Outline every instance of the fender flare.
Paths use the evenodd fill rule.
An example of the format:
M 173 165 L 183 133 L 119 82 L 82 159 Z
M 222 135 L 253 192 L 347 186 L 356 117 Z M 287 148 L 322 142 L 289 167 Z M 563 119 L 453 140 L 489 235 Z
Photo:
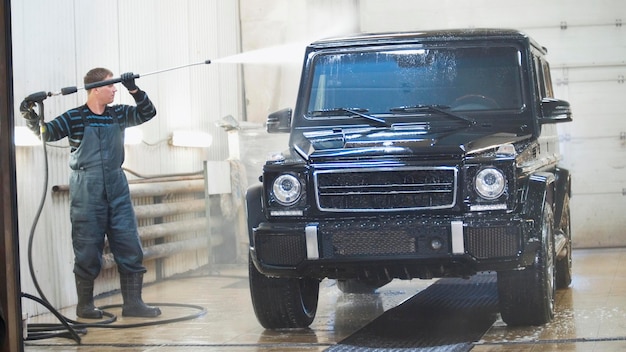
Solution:
M 571 178 L 570 171 L 566 169 L 562 168 L 557 168 L 555 174 L 556 178 L 555 189 L 555 198 L 554 213 L 555 229 L 559 226 L 563 212 L 564 200 L 567 195 L 571 199 Z
M 539 172 L 534 174 L 533 174 L 528 178 L 527 187 L 523 201 L 523 212 L 528 218 L 533 220 L 535 229 L 534 233 L 539 234 L 544 210 L 546 204 L 550 204 L 554 210 L 555 190 L 556 177 L 553 173 L 545 172 Z
M 246 209 L 248 229 L 249 243 L 252 248 L 254 245 L 254 238 L 253 229 L 258 227 L 259 223 L 266 221 L 263 209 L 263 184 L 258 184 L 252 186 L 247 189 L 246 194 Z

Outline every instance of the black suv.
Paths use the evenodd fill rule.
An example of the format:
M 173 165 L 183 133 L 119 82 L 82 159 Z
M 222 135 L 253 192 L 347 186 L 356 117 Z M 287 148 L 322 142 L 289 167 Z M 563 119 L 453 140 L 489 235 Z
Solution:
M 555 289 L 567 287 L 571 283 L 570 173 L 557 165 L 560 158 L 556 123 L 572 121 L 569 103 L 554 98 L 546 50 L 520 31 L 495 29 L 458 30 L 365 34 L 318 41 L 307 46 L 295 110 L 285 109 L 268 115 L 267 132 L 290 132 L 289 149 L 265 162 L 260 184 L 249 187 L 247 201 L 250 248 L 249 280 L 252 300 L 258 321 L 266 328 L 296 328 L 310 325 L 316 313 L 320 279 L 333 278 L 343 292 L 371 292 L 394 279 L 468 277 L 482 271 L 496 271 L 502 320 L 511 325 L 540 325 L 553 318 Z

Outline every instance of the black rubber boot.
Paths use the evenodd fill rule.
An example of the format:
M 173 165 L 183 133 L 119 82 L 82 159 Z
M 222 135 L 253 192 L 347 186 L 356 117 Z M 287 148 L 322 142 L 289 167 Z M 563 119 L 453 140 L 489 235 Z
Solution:
M 94 282 L 93 280 L 87 280 L 75 275 L 76 289 L 77 287 L 78 302 L 76 308 L 76 315 L 79 317 L 89 319 L 101 319 L 103 315 L 102 311 L 95 307 L 93 298 Z
M 155 317 L 161 315 L 161 310 L 157 307 L 148 306 L 143 302 L 142 297 L 143 273 L 132 273 L 130 274 L 120 274 L 120 278 L 121 290 L 123 298 L 122 316 L 139 317 Z

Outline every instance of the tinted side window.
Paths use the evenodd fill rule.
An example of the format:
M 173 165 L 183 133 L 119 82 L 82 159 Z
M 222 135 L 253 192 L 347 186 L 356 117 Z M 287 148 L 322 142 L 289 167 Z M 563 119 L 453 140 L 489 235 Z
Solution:
M 539 97 L 542 98 L 550 97 L 550 98 L 554 97 L 552 84 L 549 65 L 547 61 L 543 60 L 541 56 L 534 56 L 534 69 L 538 86 L 537 88 Z
M 546 93 L 546 97 L 550 97 L 553 98 L 554 96 L 550 71 L 550 69 L 549 65 L 547 61 L 542 60 L 542 69 L 544 80 L 545 89 Z

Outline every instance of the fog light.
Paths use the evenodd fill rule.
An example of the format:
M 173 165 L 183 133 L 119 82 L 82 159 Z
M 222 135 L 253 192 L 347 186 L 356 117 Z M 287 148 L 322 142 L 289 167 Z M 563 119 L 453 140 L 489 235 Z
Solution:
M 443 241 L 439 238 L 435 237 L 430 240 L 430 245 L 431 249 L 436 251 L 440 250 L 443 246 Z

